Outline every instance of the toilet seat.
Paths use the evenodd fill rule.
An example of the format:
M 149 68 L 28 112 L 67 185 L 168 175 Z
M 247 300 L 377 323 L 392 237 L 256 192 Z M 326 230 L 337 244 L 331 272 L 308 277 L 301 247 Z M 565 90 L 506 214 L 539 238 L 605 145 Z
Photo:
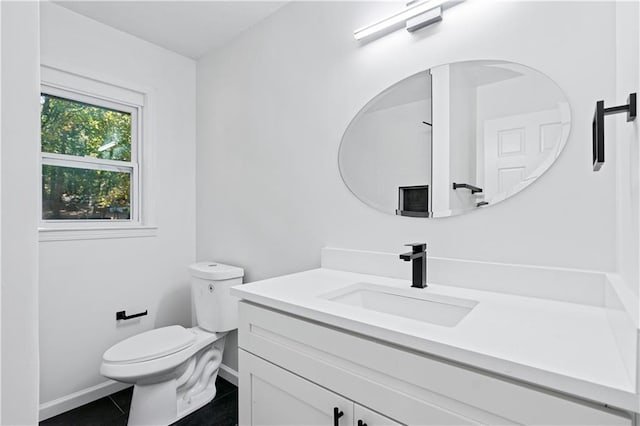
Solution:
M 148 331 L 135 335 L 116 344 L 106 351 L 103 356 L 103 360 L 110 363 L 133 363 L 153 360 L 159 358 L 178 352 L 192 345 L 196 340 L 196 334 L 178 325 L 173 325 Z
M 122 353 L 118 351 L 110 352 L 108 361 L 107 354 L 113 347 L 108 350 L 103 356 L 103 360 L 100 367 L 100 373 L 109 378 L 123 382 L 135 384 L 142 380 L 154 380 L 171 371 L 190 359 L 193 355 L 206 346 L 224 337 L 227 333 L 211 333 L 196 327 L 185 329 L 180 326 L 169 326 L 177 327 L 187 333 L 186 335 L 179 330 L 172 330 L 179 336 L 193 336 L 194 340 L 189 344 L 183 342 L 181 349 L 175 349 L 181 347 L 178 343 L 166 346 L 164 355 L 156 354 L 153 358 L 149 355 L 151 351 L 144 347 L 139 347 L 137 361 L 123 361 L 122 358 L 136 358 L 135 353 L 121 352 L 127 356 L 116 357 Z M 141 341 L 137 339 L 140 335 L 136 335 L 129 338 L 133 342 L 130 346 L 138 347 Z M 144 334 L 170 327 L 161 328 L 142 333 Z M 172 352 L 166 348 L 173 347 Z M 158 337 L 165 332 L 159 332 Z M 114 346 L 120 345 L 123 341 Z

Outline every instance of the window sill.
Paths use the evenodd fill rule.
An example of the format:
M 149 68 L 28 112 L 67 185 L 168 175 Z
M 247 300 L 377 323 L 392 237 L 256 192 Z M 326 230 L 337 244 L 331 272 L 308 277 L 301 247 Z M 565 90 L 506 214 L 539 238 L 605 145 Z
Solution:
M 52 228 L 42 227 L 38 228 L 39 238 L 39 242 L 80 240 L 111 239 L 124 238 L 134 238 L 153 237 L 157 236 L 158 227 L 154 226 L 101 226 L 89 227 L 77 228 L 73 227 L 65 228 Z

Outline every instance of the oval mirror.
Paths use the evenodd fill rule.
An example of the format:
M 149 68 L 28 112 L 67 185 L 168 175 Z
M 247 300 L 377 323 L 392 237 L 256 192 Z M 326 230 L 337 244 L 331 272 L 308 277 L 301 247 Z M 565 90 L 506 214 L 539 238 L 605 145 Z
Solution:
M 387 213 L 415 217 L 445 217 L 489 207 L 521 191 L 533 182 L 553 164 L 565 145 L 570 129 L 569 104 L 563 92 L 550 78 L 531 68 L 511 62 L 482 60 L 452 63 L 432 68 L 400 81 L 375 97 L 359 112 L 346 129 L 339 149 L 339 168 L 345 184 L 361 200 L 370 206 Z

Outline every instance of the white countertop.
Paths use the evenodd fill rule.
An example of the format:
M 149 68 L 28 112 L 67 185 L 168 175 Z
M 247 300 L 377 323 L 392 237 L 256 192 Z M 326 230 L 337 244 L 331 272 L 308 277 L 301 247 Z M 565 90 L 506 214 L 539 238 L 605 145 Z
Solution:
M 518 296 L 429 283 L 429 287 L 424 289 L 410 288 L 410 281 L 321 268 L 233 287 L 232 294 L 248 301 L 348 330 L 383 341 L 403 346 L 489 371 L 616 407 L 638 412 L 640 405 L 633 380 L 629 377 L 608 322 L 606 308 L 530 297 Z M 381 313 L 328 300 L 319 296 L 361 282 L 401 288 L 421 294 L 427 293 L 473 300 L 479 302 L 463 320 L 454 327 L 441 326 Z

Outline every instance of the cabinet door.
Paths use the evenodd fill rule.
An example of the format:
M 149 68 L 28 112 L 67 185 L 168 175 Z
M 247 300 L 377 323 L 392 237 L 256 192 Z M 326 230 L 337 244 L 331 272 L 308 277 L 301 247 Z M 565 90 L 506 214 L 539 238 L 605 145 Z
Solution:
M 389 418 L 375 412 L 367 408 L 361 406 L 357 404 L 354 404 L 354 426 L 401 426 L 401 424 Z
M 341 426 L 353 426 L 353 406 L 352 402 L 319 386 L 270 363 L 252 355 L 243 350 L 239 350 L 239 391 L 239 424 L 244 425 L 313 426 L 317 425 L 328 426 L 334 425 Z

